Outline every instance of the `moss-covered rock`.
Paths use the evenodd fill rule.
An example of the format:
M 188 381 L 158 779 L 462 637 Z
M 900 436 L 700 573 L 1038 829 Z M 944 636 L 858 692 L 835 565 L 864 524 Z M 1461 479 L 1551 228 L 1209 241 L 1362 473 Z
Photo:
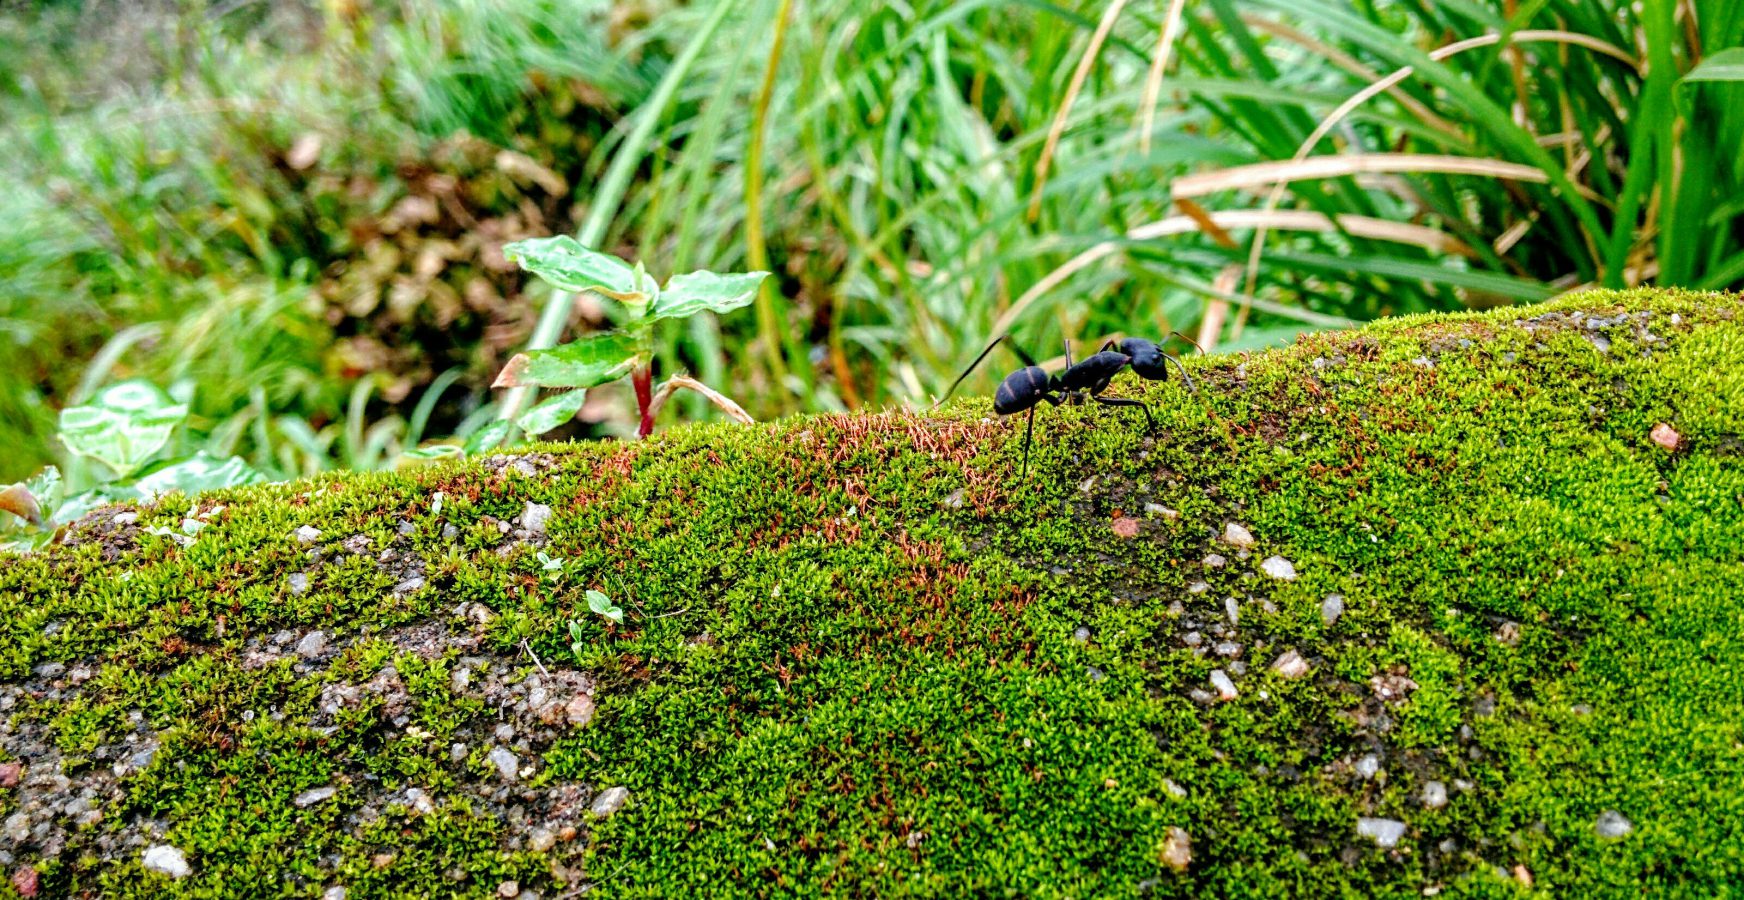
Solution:
M 45 552 L 0 560 L 0 849 L 16 892 L 42 895 L 411 896 L 824 894 L 961 896 L 1512 895 L 1714 896 L 1744 882 L 1744 312 L 1737 297 L 1689 294 L 1590 294 L 1523 311 L 1399 320 L 1250 357 L 1188 361 L 1201 392 L 1120 379 L 1114 390 L 1152 403 L 1155 432 L 1128 410 L 1042 408 L 1030 477 L 1018 478 L 1020 431 L 971 400 L 937 413 L 805 418 L 752 428 L 681 427 L 646 443 L 564 446 L 390 474 L 334 477 L 100 512 Z M 622 607 L 622 625 L 588 609 L 588 588 Z

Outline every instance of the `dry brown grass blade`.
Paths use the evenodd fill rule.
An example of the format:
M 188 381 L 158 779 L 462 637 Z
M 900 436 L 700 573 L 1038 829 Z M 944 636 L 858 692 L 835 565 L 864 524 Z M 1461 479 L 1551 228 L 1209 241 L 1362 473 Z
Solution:
M 1354 235 L 1410 244 L 1444 252 L 1470 253 L 1470 248 L 1455 238 L 1428 227 L 1356 215 L 1340 215 L 1336 224 L 1324 215 L 1310 211 L 1223 210 L 1207 214 L 1214 229 L 1223 231 L 1261 227 L 1262 223 L 1276 229 L 1328 232 L 1341 230 Z M 1128 230 L 1120 239 L 1101 242 L 1081 252 L 1049 272 L 1023 293 L 993 324 L 992 337 L 981 350 L 986 350 L 1009 330 L 1012 324 L 1038 300 L 1078 272 L 1119 251 L 1126 243 L 1204 231 L 1202 224 L 1192 216 L 1183 214 L 1144 224 Z M 1287 317 L 1297 312 L 1278 304 L 1267 304 L 1260 308 Z
M 1175 201 L 1175 205 L 1198 225 L 1201 231 L 1219 245 L 1227 249 L 1236 249 L 1239 245 L 1223 226 L 1219 225 L 1214 217 L 1200 205 L 1188 199 L 1180 198 Z
M 23 484 L 14 484 L 0 490 L 0 510 L 17 516 L 34 526 L 39 527 L 43 524 L 39 505 L 31 492 Z
M 1081 58 L 1051 127 L 1036 166 L 1036 181 L 1026 216 L 1028 221 L 1034 222 L 1039 218 L 1042 196 L 1051 162 L 1064 131 L 1072 108 L 1106 39 L 1125 4 L 1125 0 L 1115 0 L 1108 7 Z
M 1163 28 L 1159 34 L 1158 42 L 1147 76 L 1143 97 L 1143 110 L 1140 135 L 1140 151 L 1147 156 L 1151 147 L 1151 135 L 1154 127 L 1155 115 L 1160 96 L 1161 83 L 1180 33 L 1180 26 L 1186 0 L 1172 0 Z
M 656 390 L 650 401 L 648 414 L 650 418 L 657 416 L 670 396 L 681 388 L 689 389 L 701 394 L 712 402 L 730 418 L 742 424 L 754 424 L 756 420 L 734 401 L 703 383 L 683 374 L 678 374 L 669 379 Z
M 1206 299 L 1197 338 L 1197 342 L 1204 353 L 1209 354 L 1215 348 L 1229 314 L 1231 303 L 1223 296 L 1213 296 Z M 1213 290 L 1223 295 L 1233 294 L 1242 269 L 1234 264 L 1221 269 L 1213 282 Z
M 1316 157 L 1296 161 L 1266 162 L 1211 171 L 1177 179 L 1173 185 L 1173 199 L 1194 198 L 1225 191 L 1256 188 L 1297 181 L 1333 178 L 1362 174 L 1423 174 L 1427 173 L 1468 175 L 1546 184 L 1550 177 L 1538 167 L 1486 158 L 1404 153 L 1369 153 L 1352 155 Z
M 1281 22 L 1259 15 L 1249 13 L 1241 16 L 1243 22 L 1254 29 L 1300 45 L 1361 79 L 1378 83 L 1382 80 L 1379 74 L 1336 47 L 1325 44 Z M 1437 130 L 1457 135 L 1460 127 L 1435 113 L 1408 93 L 1397 89 L 1397 80 L 1381 88 L 1417 120 Z
M 1393 92 L 1398 84 L 1415 74 L 1415 66 L 1405 66 L 1367 86 L 1342 103 L 1321 121 L 1292 157 L 1293 163 L 1305 160 L 1332 129 L 1353 111 L 1383 92 Z M 1512 44 L 1547 42 L 1581 47 L 1619 59 L 1639 71 L 1640 63 L 1619 47 L 1587 35 L 1559 30 L 1524 30 L 1512 35 Z M 1501 34 L 1488 34 L 1448 44 L 1430 52 L 1431 59 L 1441 61 L 1471 50 L 1495 45 L 1503 39 Z M 1254 234 L 1248 261 L 1243 293 L 1252 298 L 1256 289 L 1258 268 L 1263 255 L 1267 232 L 1263 227 Z M 1280 204 L 1286 188 L 1286 182 L 1277 182 L 1268 196 L 1264 209 L 1270 212 Z

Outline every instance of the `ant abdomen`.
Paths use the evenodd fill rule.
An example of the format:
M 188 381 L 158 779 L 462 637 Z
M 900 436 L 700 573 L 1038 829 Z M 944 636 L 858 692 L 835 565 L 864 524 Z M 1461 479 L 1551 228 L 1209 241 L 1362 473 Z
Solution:
M 1050 380 L 1046 371 L 1038 366 L 1028 366 L 1007 376 L 998 387 L 994 399 L 994 411 L 1001 415 L 1010 415 L 1030 409 L 1043 400 L 1050 386 Z

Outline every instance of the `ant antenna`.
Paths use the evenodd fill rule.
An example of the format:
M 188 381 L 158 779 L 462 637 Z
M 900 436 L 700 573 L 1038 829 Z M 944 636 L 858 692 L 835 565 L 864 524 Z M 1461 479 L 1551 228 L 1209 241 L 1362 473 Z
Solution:
M 1200 355 L 1206 355 L 1205 349 L 1196 341 L 1178 331 L 1171 331 L 1169 335 L 1180 339 L 1194 346 L 1199 351 Z
M 948 399 L 961 384 L 1002 341 L 1008 343 L 1013 351 L 1023 362 L 1026 367 L 1032 367 L 1037 365 L 1036 361 L 1014 343 L 1010 342 L 1010 334 L 1006 333 L 999 336 L 990 341 L 970 365 L 955 380 L 945 394 L 933 404 L 933 408 L 938 408 L 944 401 Z

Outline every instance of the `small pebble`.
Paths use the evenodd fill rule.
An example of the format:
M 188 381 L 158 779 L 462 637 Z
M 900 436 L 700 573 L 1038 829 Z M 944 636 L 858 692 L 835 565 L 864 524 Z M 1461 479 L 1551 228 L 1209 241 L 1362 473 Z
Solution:
M 1599 815 L 1595 823 L 1595 830 L 1600 837 L 1608 839 L 1619 839 L 1629 834 L 1633 829 L 1633 823 L 1616 810 L 1606 810 Z
M 1244 527 L 1235 523 L 1227 523 L 1222 538 L 1225 542 L 1233 546 L 1242 548 L 1251 547 L 1255 544 L 1255 537 Z
M 1203 637 L 1200 632 L 1195 631 L 1191 631 L 1183 634 L 1182 639 L 1183 643 L 1191 647 L 1199 647 L 1203 642 Z
M 1242 645 L 1236 642 L 1228 641 L 1222 641 L 1215 646 L 1214 651 L 1217 655 L 1228 658 L 1232 658 L 1240 655 L 1242 651 Z
M 1111 527 L 1116 536 L 1125 539 L 1136 538 L 1140 532 L 1140 522 L 1135 519 L 1122 516 L 1114 519 Z
M 1360 817 L 1357 821 L 1357 830 L 1360 835 L 1371 838 L 1381 848 L 1394 848 L 1404 835 L 1407 827 L 1405 822 L 1393 819 Z
M 1321 615 L 1324 625 L 1331 626 L 1340 618 L 1345 608 L 1345 599 L 1342 594 L 1327 594 L 1321 604 Z
M 1289 650 L 1278 657 L 1270 666 L 1271 670 L 1287 680 L 1301 677 L 1309 673 L 1311 665 L 1295 650 Z
M 322 900 L 346 900 L 347 894 L 347 889 L 343 886 L 330 886 L 322 893 Z
M 525 504 L 521 519 L 521 527 L 534 534 L 542 535 L 546 533 L 548 523 L 552 513 L 551 507 L 547 505 L 529 502 Z
M 464 761 L 469 754 L 467 746 L 463 743 L 452 743 L 450 750 L 450 755 L 451 761 L 458 763 Z
M 1220 669 L 1214 669 L 1209 676 L 1209 680 L 1213 687 L 1217 690 L 1219 698 L 1224 701 L 1230 701 L 1236 699 L 1238 695 L 1237 688 L 1227 673 Z
M 1192 859 L 1190 835 L 1179 827 L 1172 826 L 1166 829 L 1164 840 L 1159 852 L 1160 859 L 1165 865 L 1177 872 L 1185 871 L 1190 865 Z
M 591 811 L 598 817 L 608 817 L 623 808 L 629 798 L 629 792 L 626 787 L 616 786 L 606 790 L 596 797 L 591 807 Z
M 302 792 L 293 799 L 293 804 L 299 808 L 306 808 L 329 799 L 336 795 L 337 789 L 333 786 L 324 786 Z
M 316 630 L 303 637 L 296 645 L 296 652 L 305 658 L 310 659 L 317 657 L 324 651 L 327 645 L 327 638 L 323 631 Z
M 21 762 L 12 761 L 0 765 L 0 788 L 12 788 L 19 784 L 22 776 L 23 767 Z
M 39 874 L 33 866 L 25 866 L 15 870 L 10 881 L 14 889 L 22 898 L 33 898 L 38 895 L 39 887 Z
M 1446 806 L 1448 801 L 1448 795 L 1446 785 L 1438 780 L 1425 783 L 1422 794 L 1422 801 L 1428 809 L 1440 809 Z
M 301 543 L 306 544 L 311 544 L 320 538 L 322 532 L 311 526 L 305 525 L 296 529 L 293 533 L 294 538 Z
M 1213 553 L 1206 556 L 1203 561 L 1203 565 L 1209 568 L 1223 568 L 1227 563 L 1227 559 L 1220 554 Z
M 1178 511 L 1157 503 L 1146 503 L 1144 507 L 1146 514 L 1155 517 L 1161 517 L 1172 521 L 1179 519 L 1180 515 Z
M 1188 588 L 1189 594 L 1200 594 L 1208 591 L 1210 587 L 1208 583 L 1202 580 L 1191 582 Z
M 515 734 L 515 730 L 512 724 L 506 723 L 502 723 L 497 726 L 494 733 L 497 740 L 503 743 L 508 743 L 514 740 Z
M 154 845 L 143 852 L 142 863 L 146 869 L 164 874 L 178 880 L 191 874 L 192 870 L 182 851 L 172 845 Z
M 434 801 L 427 792 L 415 787 L 407 790 L 406 795 L 408 807 L 418 814 L 427 815 L 435 811 Z
M 309 580 L 307 574 L 300 572 L 290 574 L 287 580 L 289 586 L 293 594 L 300 595 L 306 592 L 309 586 Z
M 1290 561 L 1280 556 L 1272 556 L 1264 560 L 1261 565 L 1262 571 L 1273 579 L 1288 581 L 1294 581 L 1298 574 Z
M 508 880 L 500 883 L 497 888 L 497 895 L 506 900 L 511 900 L 517 896 L 520 892 L 520 888 L 517 882 L 512 880 Z
M 1369 754 L 1360 758 L 1353 767 L 1357 774 L 1365 780 L 1371 780 L 1379 773 L 1381 765 L 1379 757 L 1374 754 Z
M 1097 667 L 1090 666 L 1086 668 L 1087 674 L 1091 681 L 1095 682 L 1099 682 L 1103 680 L 1107 677 L 1105 673 Z
M 1163 783 L 1164 792 L 1177 799 L 1185 799 L 1188 795 L 1187 790 L 1179 784 L 1171 779 L 1165 779 Z
M 1233 597 L 1228 597 L 1225 602 L 1225 611 L 1231 626 L 1236 626 L 1239 622 L 1239 605 L 1237 600 Z
M 549 829 L 541 828 L 534 828 L 528 833 L 528 848 L 535 852 L 546 852 L 553 848 L 557 841 L 557 835 Z
M 517 781 L 519 762 L 518 757 L 511 751 L 503 747 L 496 747 L 489 752 L 488 757 L 491 762 L 497 769 L 502 780 L 509 782 Z
M 946 497 L 942 504 L 947 508 L 952 509 L 959 509 L 963 507 L 965 503 L 965 489 L 959 488 Z
M 1681 435 L 1667 423 L 1659 423 L 1650 431 L 1650 436 L 1653 441 L 1667 451 L 1676 451 L 1681 441 Z
M 1072 639 L 1079 643 L 1088 643 L 1091 638 L 1092 634 L 1091 630 L 1086 626 L 1080 626 L 1073 631 Z

